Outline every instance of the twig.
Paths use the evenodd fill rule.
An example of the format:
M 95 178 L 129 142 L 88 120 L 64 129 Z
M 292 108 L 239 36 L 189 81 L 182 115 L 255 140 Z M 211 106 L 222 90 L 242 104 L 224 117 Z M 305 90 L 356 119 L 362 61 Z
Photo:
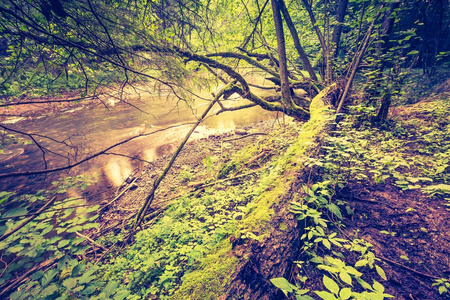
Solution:
M 87 236 L 84 235 L 78 232 L 76 232 L 76 235 L 85 239 L 93 245 L 102 249 L 106 251 L 108 251 L 108 249 L 107 249 L 103 246 L 97 243 L 92 239 Z
M 369 42 L 371 37 L 372 31 L 376 22 L 381 14 L 381 13 L 383 6 L 381 6 L 380 10 L 377 15 L 376 15 L 369 28 L 366 36 L 366 40 L 365 40 L 360 53 L 356 59 L 355 64 L 352 71 L 350 76 L 347 82 L 343 93 L 340 99 L 336 112 L 338 115 L 340 111 L 346 98 L 350 88 L 352 85 L 353 80 L 359 67 L 359 65 L 369 46 L 370 42 Z
M 415 270 L 399 263 L 386 258 L 381 256 L 376 256 L 379 258 L 385 261 L 397 266 L 414 273 L 418 275 L 426 278 L 435 279 L 440 279 L 440 277 L 438 277 L 431 275 L 426 274 Z
M 94 264 L 95 265 L 96 265 L 105 257 L 107 253 L 109 253 L 112 248 L 115 247 L 118 242 L 115 242 L 109 249 L 102 253 L 102 254 L 97 260 Z
M 240 173 L 245 167 L 249 167 L 250 166 L 255 162 L 262 158 L 265 158 L 265 156 L 270 154 L 272 151 L 265 149 L 261 152 L 261 153 L 255 156 L 249 160 L 244 164 L 242 166 L 236 173 L 235 171 L 235 175 Z
M 211 186 L 228 181 L 234 180 L 251 175 L 260 171 L 262 170 L 260 169 L 259 169 L 243 174 L 232 177 L 214 181 L 215 182 L 207 183 L 202 183 L 194 186 L 194 190 L 192 191 L 195 191 L 199 189 Z
M 98 152 L 75 163 L 67 165 L 67 166 L 50 169 L 35 171 L 20 172 L 12 173 L 0 174 L 0 179 L 11 177 L 26 176 L 50 173 L 70 169 L 106 153 L 110 150 L 121 145 L 131 141 L 138 138 L 148 136 L 160 132 L 173 128 L 193 124 L 193 121 L 188 123 L 178 124 L 154 131 L 149 133 L 141 134 L 134 136 L 122 141 L 115 144 L 103 150 Z
M 135 178 L 121 193 L 105 205 L 104 207 L 108 207 L 109 206 L 116 201 L 122 196 L 131 188 L 138 178 Z
M 53 203 L 56 198 L 56 196 L 50 200 L 42 207 L 36 212 L 36 214 L 23 221 L 23 222 L 13 229 L 6 233 L 0 237 L 0 241 L 2 241 L 10 236 L 22 228 L 27 224 L 33 220 L 35 218 L 52 203 Z
M 0 106 L 1 107 L 15 106 L 20 105 L 39 104 L 57 103 L 68 102 L 74 102 L 89 99 L 93 99 L 98 98 L 99 95 L 102 95 L 100 94 L 91 96 L 85 97 L 83 97 L 71 99 L 57 99 L 53 100 L 35 101 L 31 101 L 13 102 L 1 103 Z
M 152 187 L 143 204 L 141 208 L 136 215 L 135 222 L 133 226 L 133 232 L 140 226 L 145 214 L 153 201 L 155 192 L 159 185 L 171 168 L 174 162 L 193 132 L 197 127 L 205 118 L 209 112 L 222 95 L 231 90 L 235 87 L 236 81 L 232 81 L 220 90 L 208 107 L 196 123 L 191 129 L 179 146 L 173 155 L 171 159 L 162 173 L 154 182 Z
M 358 197 L 351 197 L 349 198 L 345 198 L 346 201 L 352 201 L 365 202 L 375 204 L 384 204 L 380 201 L 371 200 L 356 198 Z
M 3 289 L 0 293 L 0 297 L 6 294 L 19 285 L 32 273 L 46 267 L 51 265 L 56 262 L 59 258 L 60 257 L 56 257 L 54 258 L 46 261 L 39 264 L 40 265 L 35 266 L 24 273 L 23 275 L 16 279 Z
M 93 206 L 101 204 L 104 201 L 101 201 L 97 202 L 91 202 L 86 204 L 78 205 L 71 206 L 67 207 L 60 208 L 47 210 L 40 212 L 39 211 L 37 212 L 20 215 L 9 217 L 0 218 L 0 221 L 24 217 L 33 216 L 37 215 L 41 213 L 45 213 L 58 211 L 76 208 L 91 206 Z
M 223 142 L 221 143 L 226 142 L 237 140 L 243 139 L 251 136 L 260 135 L 271 135 L 267 133 L 253 133 L 249 134 L 235 138 L 226 139 L 222 141 Z

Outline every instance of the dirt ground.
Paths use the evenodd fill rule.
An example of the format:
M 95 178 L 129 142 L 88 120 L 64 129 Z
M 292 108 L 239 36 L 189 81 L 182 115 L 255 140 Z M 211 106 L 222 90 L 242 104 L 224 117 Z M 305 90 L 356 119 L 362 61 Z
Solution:
M 394 295 L 396 299 L 418 300 L 423 299 L 445 299 L 432 284 L 434 279 L 450 277 L 450 212 L 443 204 L 443 199 L 429 197 L 416 190 L 404 191 L 387 183 L 382 185 L 373 186 L 355 187 L 347 195 L 347 199 L 355 213 L 354 217 L 343 222 L 346 226 L 345 231 L 351 236 L 358 229 L 358 235 L 374 245 L 375 255 L 383 261 L 383 267 L 389 280 L 383 283 L 388 294 Z

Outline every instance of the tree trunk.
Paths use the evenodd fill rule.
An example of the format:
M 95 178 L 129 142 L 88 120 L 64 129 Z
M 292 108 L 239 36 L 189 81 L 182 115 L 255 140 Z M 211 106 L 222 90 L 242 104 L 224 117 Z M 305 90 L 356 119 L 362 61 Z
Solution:
M 381 38 L 376 47 L 379 59 L 377 78 L 375 80 L 375 85 L 374 98 L 377 99 L 382 96 L 382 101 L 380 109 L 376 119 L 377 122 L 383 121 L 387 118 L 389 109 L 391 102 L 391 92 L 384 88 L 384 92 L 380 94 L 379 91 L 381 87 L 382 81 L 383 72 L 386 65 L 386 61 L 384 58 L 384 56 L 387 52 L 389 48 L 389 40 L 394 26 L 395 18 L 393 15 L 394 11 L 399 7 L 400 3 L 391 3 L 388 10 L 386 11 L 382 25 Z
M 394 11 L 399 7 L 400 3 L 390 3 L 389 8 L 386 12 L 383 21 L 381 35 L 381 39 L 377 44 L 377 50 L 380 56 L 386 53 L 389 48 L 389 40 L 394 26 L 395 18 L 393 15 Z M 384 62 L 382 59 L 382 66 L 384 69 Z
M 285 40 L 282 21 L 281 17 L 279 0 L 271 0 L 273 15 L 275 25 L 277 40 L 277 45 L 279 60 L 279 69 L 281 85 L 282 99 L 283 104 L 287 107 L 289 107 L 292 105 L 291 96 L 291 91 L 289 85 L 287 62 L 286 52 L 285 45 Z
M 342 29 L 342 24 L 344 21 L 348 4 L 348 0 L 340 0 L 339 3 L 337 10 L 336 16 L 336 20 L 338 23 L 333 30 L 332 37 L 333 57 L 337 57 L 339 49 L 340 37 L 341 37 Z
M 290 32 L 294 42 L 295 47 L 303 63 L 304 68 L 309 72 L 310 78 L 317 81 L 318 79 L 307 55 L 301 45 L 297 31 L 293 23 L 288 11 L 284 2 L 284 0 L 279 0 L 280 8 Z
M 317 24 L 317 22 L 313 13 L 311 6 L 308 1 L 309 0 L 302 0 L 303 4 L 309 15 L 313 28 L 314 29 L 316 33 L 322 48 L 322 52 L 326 50 L 326 45 L 325 40 L 320 29 Z
M 375 119 L 375 122 L 380 122 L 386 120 L 388 116 L 389 110 L 391 103 L 391 94 L 389 93 L 387 93 L 383 96 L 381 106 L 377 115 Z

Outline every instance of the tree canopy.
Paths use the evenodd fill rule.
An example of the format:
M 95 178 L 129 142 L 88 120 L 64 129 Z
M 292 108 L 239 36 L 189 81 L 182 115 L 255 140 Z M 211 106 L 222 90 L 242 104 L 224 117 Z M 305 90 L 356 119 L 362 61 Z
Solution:
M 122 86 L 147 79 L 170 87 L 177 96 L 184 99 L 196 97 L 187 89 L 186 81 L 194 79 L 203 80 L 207 77 L 227 84 L 236 81 L 224 98 L 230 93 L 235 93 L 266 109 L 281 111 L 301 119 L 308 119 L 308 99 L 333 82 L 342 82 L 342 90 L 333 101 L 340 101 L 344 92 L 346 97 L 356 74 L 371 84 L 380 85 L 381 75 L 386 68 L 392 68 L 400 77 L 404 75 L 399 69 L 417 65 L 431 69 L 439 58 L 445 58 L 449 45 L 445 38 L 448 33 L 448 5 L 443 1 L 428 2 L 420 1 L 306 1 L 286 1 L 282 0 L 260 1 L 151 1 L 67 1 L 61 0 L 23 1 L 3 1 L 0 7 L 2 36 L 0 53 L 3 57 L 1 90 L 5 96 L 12 95 L 25 86 L 50 92 L 67 89 L 80 89 L 84 95 L 92 95 L 103 85 L 118 83 Z M 276 85 L 265 86 L 281 91 L 279 97 L 260 98 L 253 91 L 255 87 L 243 74 L 244 67 L 264 75 Z M 372 93 L 375 103 L 391 92 L 385 86 L 381 92 L 374 87 Z M 292 91 L 300 87 L 309 93 L 309 97 L 299 97 Z

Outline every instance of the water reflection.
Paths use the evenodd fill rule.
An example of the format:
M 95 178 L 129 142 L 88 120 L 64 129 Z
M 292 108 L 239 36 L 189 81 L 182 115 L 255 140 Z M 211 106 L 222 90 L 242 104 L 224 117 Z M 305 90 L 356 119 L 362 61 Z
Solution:
M 56 115 L 30 121 L 22 121 L 8 126 L 17 130 L 43 134 L 54 140 L 38 137 L 37 141 L 54 153 L 47 152 L 48 169 L 65 165 L 102 150 L 114 144 L 136 135 L 153 132 L 175 125 L 179 126 L 144 137 L 139 138 L 111 150 L 109 155 L 103 155 L 96 158 L 71 170 L 67 175 L 84 174 L 92 174 L 97 173 L 103 184 L 117 186 L 123 183 L 124 179 L 137 168 L 141 168 L 144 161 L 151 161 L 172 152 L 190 129 L 192 125 L 182 125 L 186 123 L 192 123 L 203 111 L 209 103 L 205 101 L 197 103 L 194 109 L 184 104 L 173 101 L 169 98 L 152 95 L 145 97 L 140 96 L 129 100 L 130 104 L 120 103 L 108 110 L 101 106 L 86 110 L 79 110 L 75 109 Z M 243 126 L 248 126 L 260 121 L 275 118 L 276 113 L 266 111 L 258 107 L 254 107 L 242 111 L 226 112 L 209 118 L 196 130 L 191 139 L 196 139 L 230 130 Z M 43 153 L 34 145 L 18 145 L 8 145 L 7 152 L 9 156 L 21 152 L 12 159 L 0 158 L 0 173 L 44 169 Z M 0 188 L 15 187 L 26 179 L 22 177 L 0 181 Z M 235 106 L 249 103 L 243 100 L 234 100 L 230 103 L 223 103 L 228 106 Z M 212 116 L 221 109 L 217 106 L 212 113 Z M 54 141 L 61 141 L 65 143 L 58 143 Z
M 133 170 L 130 162 L 128 159 L 120 158 L 116 158 L 112 159 L 105 165 L 103 169 L 104 173 L 109 181 L 110 182 L 115 186 L 120 186 L 129 175 L 131 175 L 131 174 Z

